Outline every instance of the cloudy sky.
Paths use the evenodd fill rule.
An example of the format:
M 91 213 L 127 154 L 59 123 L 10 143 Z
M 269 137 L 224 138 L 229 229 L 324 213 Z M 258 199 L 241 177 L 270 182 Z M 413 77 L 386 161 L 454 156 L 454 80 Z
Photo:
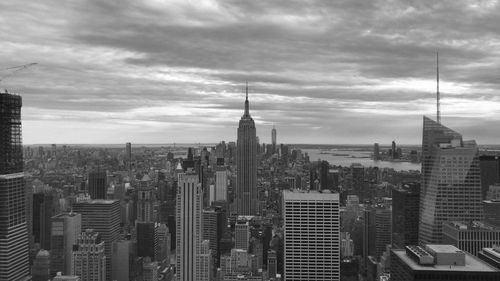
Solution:
M 500 6 L 497 1 L 390 1 L 386 0 L 302 1 L 212 1 L 208 0 L 88 1 L 27 1 L 0 1 L 1 67 L 0 76 L 10 72 L 4 68 L 34 62 L 39 64 L 0 81 L 0 87 L 23 95 L 23 143 L 125 143 L 217 142 L 235 140 L 238 122 L 243 112 L 245 80 L 249 82 L 251 114 L 257 123 L 257 133 L 261 141 L 269 144 L 274 123 L 278 132 L 278 143 L 389 143 L 394 139 L 399 143 L 416 144 L 421 142 L 422 115 L 435 116 L 435 52 L 439 49 L 440 59 L 443 123 L 481 144 L 499 144 L 500 140 Z

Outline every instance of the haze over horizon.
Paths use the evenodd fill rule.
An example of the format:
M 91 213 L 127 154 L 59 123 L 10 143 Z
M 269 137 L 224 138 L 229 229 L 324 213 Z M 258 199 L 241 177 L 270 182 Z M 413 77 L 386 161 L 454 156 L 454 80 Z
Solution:
M 57 144 L 184 143 L 216 143 L 222 140 L 236 140 L 236 129 L 243 110 L 245 80 L 249 82 L 250 113 L 255 120 L 260 143 L 270 143 L 272 126 L 276 125 L 279 143 L 360 144 L 381 143 L 421 144 L 422 114 L 435 118 L 436 67 L 434 54 L 439 50 L 443 124 L 463 134 L 464 139 L 474 139 L 480 144 L 500 144 L 500 80 L 498 76 L 500 65 L 500 6 L 497 1 L 372 1 L 356 0 L 328 2 L 320 1 L 143 1 L 51 1 L 5 1 L 1 3 L 0 31 L 3 35 L 0 77 L 9 74 L 5 68 L 35 62 L 39 64 L 0 81 L 0 87 L 22 95 L 23 140 L 25 144 Z

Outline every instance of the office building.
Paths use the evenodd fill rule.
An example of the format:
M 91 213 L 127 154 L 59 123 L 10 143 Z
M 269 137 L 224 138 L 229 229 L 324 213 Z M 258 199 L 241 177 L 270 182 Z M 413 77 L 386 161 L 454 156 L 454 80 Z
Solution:
M 321 193 L 315 192 L 283 191 L 283 195 L 284 237 L 284 276 L 286 281 L 303 280 L 340 280 L 340 228 L 339 195 L 325 191 Z
M 147 174 L 139 181 L 139 185 L 136 191 L 137 193 L 137 211 L 136 209 L 137 217 L 137 222 L 155 222 L 156 220 L 155 205 L 157 204 L 156 199 L 153 188 L 151 179 Z
M 341 239 L 340 243 L 341 247 L 341 258 L 343 259 L 353 257 L 354 253 L 354 243 L 350 236 L 350 233 L 348 232 L 341 232 Z
M 442 226 L 445 221 L 454 220 L 480 220 L 482 216 L 481 186 L 478 153 L 478 149 L 475 141 L 463 141 L 460 134 L 424 116 L 423 127 L 422 160 L 422 175 L 419 217 L 419 244 L 439 244 L 442 240 Z
M 483 248 L 490 248 L 494 245 L 500 245 L 500 227 L 491 226 L 478 221 L 469 222 L 455 221 L 451 221 L 443 223 L 443 243 L 453 245 L 461 250 L 465 251 L 477 257 L 478 252 Z
M 22 100 L 20 96 L 10 94 L 6 93 L 0 93 L 0 238 L 0 266 L 0 281 L 22 280 L 28 276 L 29 272 L 28 237 L 28 230 L 26 212 L 26 192 L 24 175 L 23 170 L 23 160 L 21 134 L 21 112 Z
M 249 246 L 250 234 L 250 227 L 249 223 L 245 220 L 238 220 L 235 225 L 235 248 L 238 249 L 248 250 Z
M 132 170 L 131 169 L 132 156 L 131 147 L 131 143 L 129 142 L 126 143 L 125 154 L 125 164 L 128 171 Z
M 500 245 L 495 245 L 492 247 L 488 248 L 484 248 L 480 251 L 478 253 L 478 257 L 482 260 L 500 270 Z
M 52 192 L 42 192 L 33 194 L 33 201 L 32 230 L 34 241 L 35 243 L 39 243 L 42 249 L 51 250 L 50 241 L 50 236 L 51 218 L 53 215 L 53 205 L 54 197 Z
M 438 281 L 442 280 L 453 281 L 451 280 L 470 281 L 478 280 L 485 281 L 492 281 L 500 279 L 500 270 L 473 256 L 451 245 L 425 245 L 424 247 L 418 246 L 406 246 L 405 249 L 391 249 L 391 281 Z
M 375 257 L 378 261 L 385 250 L 387 245 L 391 245 L 392 243 L 391 239 L 392 231 L 392 211 L 391 206 L 386 205 L 382 204 L 377 204 L 374 209 L 375 215 Z
M 420 183 L 413 183 L 404 183 L 392 189 L 392 244 L 394 248 L 400 249 L 404 249 L 405 246 L 418 244 L 418 229 L 420 190 Z
M 277 136 L 277 134 L 275 126 L 273 124 L 272 135 L 272 154 L 276 153 Z
M 374 149 L 373 160 L 377 161 L 381 159 L 380 154 L 380 148 L 378 143 L 374 143 Z
M 90 195 L 91 199 L 106 199 L 107 187 L 107 178 L 106 171 L 93 171 L 95 172 L 90 172 L 88 178 L 88 192 Z
M 156 261 L 152 261 L 151 258 L 147 257 L 143 259 L 142 268 L 142 280 L 145 281 L 157 281 L 159 276 L 158 275 L 158 262 Z
M 95 200 L 83 201 L 73 204 L 73 211 L 82 215 L 82 229 L 93 229 L 101 235 L 101 238 L 104 242 L 106 261 L 106 280 L 111 280 L 112 264 L 111 258 L 112 254 L 111 248 L 113 243 L 119 239 L 120 235 L 120 223 L 121 219 L 120 206 L 120 202 L 117 200 L 106 200 L 99 199 Z
M 482 200 L 487 199 L 486 194 L 488 191 L 490 185 L 499 184 L 500 182 L 500 156 L 496 155 L 479 155 L 480 172 L 481 178 Z
M 277 258 L 276 251 L 275 251 L 271 249 L 268 250 L 267 259 L 267 266 L 268 278 L 276 278 L 277 272 Z
M 483 203 L 483 207 L 485 222 L 492 225 L 499 227 L 500 227 L 500 199 L 495 199 L 497 200 L 484 200 Z
M 217 165 L 215 168 L 216 172 L 215 173 L 215 192 L 214 201 L 226 201 L 227 199 L 227 169 L 225 165 Z
M 82 226 L 81 214 L 72 212 L 70 213 L 64 213 L 51 217 L 51 235 L 50 239 L 51 245 L 51 250 L 50 254 L 51 258 L 51 276 L 55 276 L 58 271 L 64 274 L 70 274 L 71 268 L 72 247 L 77 243 L 78 237 L 82 231 L 81 224 Z
M 232 248 L 229 254 L 225 254 L 221 256 L 221 270 L 224 276 L 228 276 L 247 275 L 257 274 L 258 271 L 257 258 L 255 255 L 249 253 L 245 250 L 241 249 L 236 249 Z
M 202 233 L 202 204 L 203 192 L 199 181 L 199 177 L 192 169 L 188 169 L 187 172 L 178 175 L 177 203 L 176 236 L 176 272 L 178 281 L 198 281 L 196 274 L 197 268 L 197 256 L 200 252 Z
M 156 240 L 155 238 L 156 228 L 156 224 L 153 222 L 136 222 L 137 246 L 137 257 L 150 257 L 153 261 L 155 257 Z
M 249 111 L 248 90 L 248 85 L 246 91 L 245 109 L 244 114 L 241 118 L 237 132 L 237 177 L 235 197 L 235 202 L 238 215 L 256 215 L 257 190 L 257 152 L 256 129 L 254 121 L 250 115 Z
M 44 250 L 40 250 L 37 254 L 33 264 L 31 268 L 31 271 L 32 281 L 46 281 L 50 279 L 50 255 L 48 251 Z
M 198 281 L 210 281 L 212 280 L 213 270 L 213 256 L 211 251 L 209 247 L 209 240 L 205 240 L 201 243 L 200 252 L 197 256 L 197 272 L 196 276 Z
M 171 236 L 168 227 L 163 223 L 157 223 L 155 230 L 155 245 L 156 243 L 154 260 L 160 263 L 170 264 L 170 252 Z
M 73 246 L 73 249 L 71 263 L 71 275 L 75 275 L 80 277 L 82 281 L 105 281 L 107 268 L 106 265 L 106 257 L 104 251 L 104 246 L 105 242 L 101 239 L 101 235 L 92 229 L 87 229 L 80 234 L 77 240 L 77 244 Z
M 112 249 L 112 254 L 111 258 L 112 262 L 112 280 L 121 281 L 127 281 L 132 279 L 131 272 L 131 267 L 132 253 L 136 251 L 133 250 L 133 245 L 132 241 L 128 240 L 120 240 L 113 242 Z
M 219 242 L 222 236 L 219 225 L 221 217 L 220 212 L 213 209 L 209 210 L 203 210 L 203 221 L 202 226 L 203 224 L 202 239 L 205 240 L 209 240 L 209 247 L 216 256 L 219 251 Z

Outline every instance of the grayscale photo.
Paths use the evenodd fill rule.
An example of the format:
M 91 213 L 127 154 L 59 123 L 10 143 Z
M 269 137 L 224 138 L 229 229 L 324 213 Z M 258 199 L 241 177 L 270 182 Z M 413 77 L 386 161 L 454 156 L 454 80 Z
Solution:
M 500 281 L 500 0 L 140 0 L 2 0 L 0 8 L 0 281 Z

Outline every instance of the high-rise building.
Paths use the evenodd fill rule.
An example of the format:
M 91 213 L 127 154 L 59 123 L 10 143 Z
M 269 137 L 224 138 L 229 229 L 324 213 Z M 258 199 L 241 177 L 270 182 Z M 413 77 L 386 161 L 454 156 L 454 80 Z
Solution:
M 215 169 L 216 170 L 215 175 L 215 195 L 214 197 L 215 201 L 226 201 L 227 199 L 227 169 L 225 165 L 217 165 Z
M 164 263 L 168 265 L 170 264 L 170 252 L 171 236 L 168 227 L 163 223 L 157 223 L 155 230 L 155 243 L 156 245 L 155 250 L 155 254 L 154 259 L 160 263 Z
M 496 199 L 498 200 L 484 200 L 483 203 L 483 207 L 485 222 L 489 224 L 493 225 L 497 227 L 500 227 L 500 200 Z
M 54 281 L 81 281 L 81 278 L 79 276 L 69 275 L 64 275 L 58 274 L 51 280 Z
M 88 178 L 88 192 L 91 198 L 94 199 L 106 199 L 107 187 L 107 180 L 106 171 L 93 171 L 95 172 L 90 172 Z
M 219 241 L 222 236 L 222 232 L 221 234 L 218 226 L 220 218 L 220 212 L 213 209 L 209 210 L 203 210 L 203 227 L 202 236 L 203 234 L 202 240 L 209 240 L 209 247 L 216 255 L 219 251 Z
M 201 243 L 200 252 L 197 256 L 197 272 L 196 276 L 198 281 L 210 281 L 212 280 L 213 270 L 213 264 L 212 257 L 213 259 L 212 253 L 209 247 L 209 240 L 205 240 Z
M 106 265 L 106 259 L 104 248 L 105 242 L 101 239 L 101 235 L 92 229 L 87 229 L 80 234 L 77 240 L 77 244 L 73 246 L 73 249 L 71 263 L 71 274 L 81 277 L 81 281 L 105 281 L 107 268 Z
M 200 252 L 202 233 L 202 204 L 203 192 L 199 181 L 199 177 L 192 169 L 188 169 L 186 173 L 179 174 L 178 177 L 176 224 L 176 259 L 176 272 L 178 281 L 198 281 L 196 274 L 197 268 L 197 256 Z
M 23 162 L 21 132 L 21 112 L 22 100 L 20 96 L 5 93 L 0 93 L 0 238 L 0 281 L 22 280 L 28 276 L 29 272 L 28 235 L 27 219 L 26 214 L 25 182 L 23 170 Z
M 137 244 L 137 257 L 148 257 L 154 260 L 155 256 L 155 250 L 156 246 L 155 241 L 155 234 L 156 224 L 153 222 L 136 222 Z
M 489 186 L 500 183 L 500 156 L 496 155 L 482 155 L 479 157 L 480 169 L 481 178 L 482 200 L 486 199 L 486 193 L 488 192 Z
M 235 227 L 235 248 L 238 249 L 248 250 L 249 246 L 250 234 L 250 228 L 249 223 L 245 220 L 240 220 L 236 222 Z
M 484 248 L 478 253 L 478 257 L 482 260 L 495 267 L 500 270 L 500 245 L 494 245 L 493 247 L 489 248 Z
M 283 191 L 284 241 L 284 270 L 285 280 L 289 281 L 300 280 L 329 280 L 340 280 L 340 224 L 339 195 L 327 192 L 311 192 Z
M 158 279 L 158 262 L 156 261 L 152 261 L 151 258 L 147 257 L 143 259 L 142 270 L 142 280 L 145 281 L 157 281 Z
M 424 116 L 423 123 L 422 162 L 422 176 L 419 217 L 419 244 L 440 244 L 442 239 L 442 223 L 449 220 L 480 220 L 482 216 L 482 207 L 478 149 L 475 141 L 463 141 L 460 134 Z
M 254 121 L 250 115 L 249 111 L 248 90 L 248 85 L 246 89 L 245 111 L 239 122 L 237 138 L 237 170 L 236 197 L 235 201 L 238 215 L 256 215 L 257 191 L 257 153 L 256 130 Z
M 276 251 L 270 249 L 268 250 L 267 261 L 267 265 L 268 277 L 271 278 L 276 278 L 277 270 L 277 258 Z
M 418 224 L 419 210 L 420 188 L 420 183 L 409 182 L 411 183 L 403 183 L 399 186 L 392 189 L 392 244 L 394 248 L 403 249 L 405 246 L 418 244 Z
M 53 215 L 53 203 L 54 197 L 51 192 L 42 192 L 33 194 L 33 205 L 32 228 L 34 240 L 35 243 L 39 243 L 42 249 L 51 250 L 50 241 L 50 236 L 51 218 Z
M 144 175 L 142 179 L 139 181 L 139 185 L 137 189 L 137 222 L 156 222 L 156 217 L 155 210 L 156 198 L 154 193 L 151 179 L 148 175 Z
M 51 276 L 55 276 L 58 271 L 64 274 L 71 274 L 71 267 L 72 247 L 76 244 L 78 237 L 82 231 L 81 226 L 81 214 L 72 212 L 70 213 L 64 213 L 51 217 L 51 235 L 50 239 L 51 245 Z
M 50 255 L 48 251 L 44 250 L 40 250 L 37 254 L 33 264 L 31 268 L 32 281 L 46 281 L 50 279 Z
M 277 134 L 275 126 L 273 124 L 272 135 L 272 152 L 273 154 L 276 153 L 277 136 Z
M 490 248 L 500 243 L 500 227 L 491 226 L 478 221 L 469 222 L 455 221 L 451 221 L 443 223 L 443 243 L 453 245 L 461 250 L 465 251 L 477 257 L 478 252 L 482 250 L 482 248 Z
M 375 257 L 378 261 L 385 250 L 387 245 L 392 245 L 391 239 L 392 229 L 392 210 L 391 206 L 386 205 L 382 204 L 377 204 L 374 209 L 375 213 Z
M 467 280 L 473 281 L 477 280 L 492 281 L 500 279 L 500 270 L 477 258 L 451 245 L 425 245 L 424 247 L 418 246 L 406 246 L 405 249 L 391 249 L 391 272 L 390 281 L 440 281 L 451 280 L 458 281 Z
M 374 149 L 373 160 L 377 161 L 381 159 L 380 154 L 380 148 L 378 143 L 374 143 Z
M 127 170 L 130 171 L 131 169 L 132 156 L 131 147 L 131 143 L 129 142 L 126 143 L 125 154 L 125 162 Z
M 120 238 L 120 223 L 121 219 L 120 204 L 119 200 L 106 200 L 98 199 L 96 200 L 84 201 L 73 204 L 73 211 L 81 214 L 82 218 L 82 229 L 92 229 L 101 234 L 102 239 L 104 242 L 106 261 L 106 280 L 111 280 L 112 264 L 111 258 L 112 256 L 112 244 Z
M 130 274 L 131 270 L 131 263 L 133 248 L 132 250 L 133 244 L 130 240 L 118 240 L 113 243 L 112 248 L 112 257 L 111 255 L 112 263 L 112 280 L 121 281 L 127 281 L 132 279 Z

